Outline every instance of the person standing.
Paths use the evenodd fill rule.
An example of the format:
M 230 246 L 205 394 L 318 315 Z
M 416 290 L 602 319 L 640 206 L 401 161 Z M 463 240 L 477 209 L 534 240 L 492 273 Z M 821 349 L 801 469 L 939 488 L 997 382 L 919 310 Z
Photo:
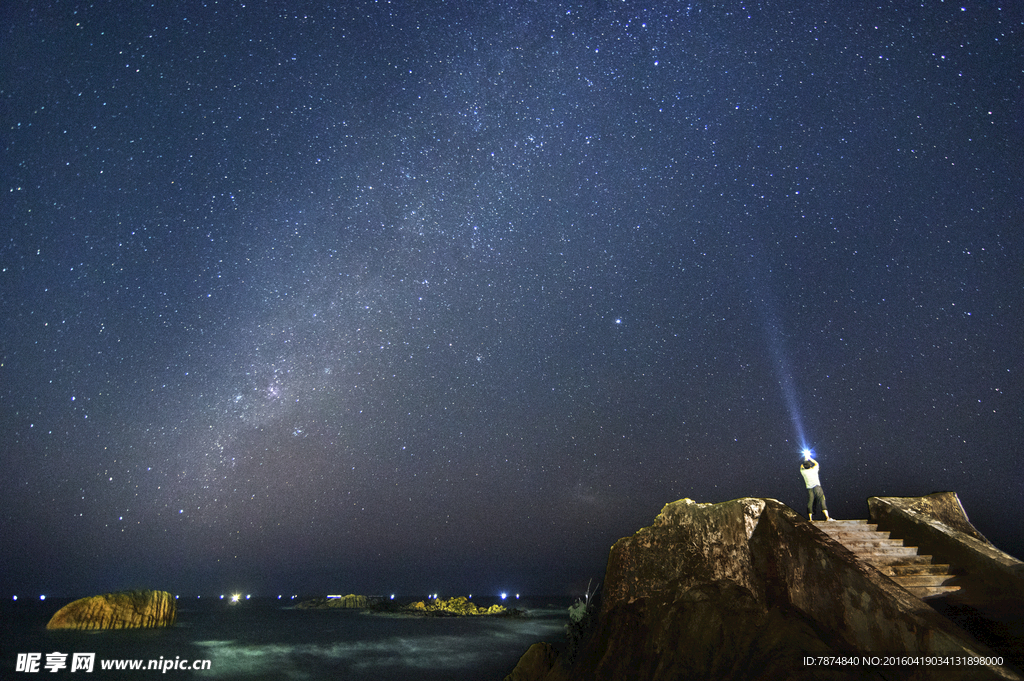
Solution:
M 810 520 L 813 521 L 814 510 L 816 503 L 820 506 L 826 521 L 831 521 L 827 508 L 825 496 L 819 478 L 819 468 L 818 463 L 812 459 L 810 454 L 805 454 L 800 469 L 808 494 L 808 515 Z

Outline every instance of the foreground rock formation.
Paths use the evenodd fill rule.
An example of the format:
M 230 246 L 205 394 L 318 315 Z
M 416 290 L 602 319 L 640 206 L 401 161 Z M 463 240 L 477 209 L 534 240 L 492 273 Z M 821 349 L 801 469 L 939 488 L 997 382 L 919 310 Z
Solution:
M 76 600 L 60 609 L 51 619 L 47 625 L 47 629 L 74 629 L 85 630 L 165 627 L 173 625 L 176 619 L 176 601 L 174 596 L 168 592 L 145 590 L 103 594 Z
M 885 655 L 906 658 L 989 658 L 997 655 L 880 572 L 862 563 L 847 549 L 777 500 L 748 498 L 712 505 L 685 499 L 666 505 L 652 525 L 618 541 L 611 549 L 600 608 L 594 626 L 575 650 L 564 653 L 544 672 L 543 655 L 536 650 L 508 677 L 517 681 L 729 679 L 851 679 L 1021 679 L 1009 666 L 950 664 L 939 667 L 908 664 L 884 665 Z M 836 656 L 862 658 L 879 655 L 879 663 L 822 666 L 814 662 Z

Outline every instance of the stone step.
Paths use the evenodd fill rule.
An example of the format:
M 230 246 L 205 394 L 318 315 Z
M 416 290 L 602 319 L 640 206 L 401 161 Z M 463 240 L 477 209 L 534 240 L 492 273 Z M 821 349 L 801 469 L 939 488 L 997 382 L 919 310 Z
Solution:
M 893 580 L 905 587 L 944 586 L 952 585 L 951 582 L 955 580 L 955 576 L 950 574 L 932 574 L 930 575 L 902 575 L 893 577 Z
M 910 587 L 903 587 L 909 592 L 922 600 L 946 595 L 960 590 L 960 586 L 912 586 Z
M 903 540 L 890 538 L 890 533 L 877 530 L 877 525 L 864 520 L 826 521 L 815 525 L 856 555 L 861 560 L 887 575 L 903 588 L 921 599 L 936 597 L 959 590 L 960 587 L 949 583 L 955 578 L 949 571 L 949 565 L 933 564 L 931 556 L 919 555 L 917 547 L 905 546 Z
M 890 534 L 886 532 L 870 531 L 825 530 L 826 534 L 837 539 L 855 541 L 863 541 L 881 538 L 887 539 L 891 538 Z
M 862 538 L 851 539 L 843 537 L 833 537 L 852 550 L 870 550 L 874 548 L 906 548 L 902 539 L 891 539 L 887 537 L 874 537 L 870 538 L 866 537 Z
M 826 532 L 864 532 L 877 531 L 877 524 L 870 523 L 865 520 L 833 520 L 827 521 L 815 522 L 815 525 Z
M 928 575 L 950 575 L 948 564 L 923 563 L 911 564 L 901 563 L 877 566 L 877 569 L 888 576 L 894 578 L 907 576 Z M 925 556 L 919 556 L 921 559 Z
M 913 557 L 918 555 L 918 551 L 917 547 L 910 547 L 899 545 L 897 546 L 876 546 L 859 550 L 851 549 L 851 551 L 867 560 L 877 558 L 900 557 Z
M 852 540 L 878 537 L 889 538 L 890 534 L 887 532 L 881 532 L 874 530 L 852 530 L 840 528 L 830 529 L 820 528 L 827 534 L 835 538 L 847 538 Z
M 886 567 L 923 566 L 932 564 L 932 557 L 928 555 L 898 556 L 885 556 L 878 555 L 870 557 L 858 556 L 862 560 L 867 563 L 878 569 Z

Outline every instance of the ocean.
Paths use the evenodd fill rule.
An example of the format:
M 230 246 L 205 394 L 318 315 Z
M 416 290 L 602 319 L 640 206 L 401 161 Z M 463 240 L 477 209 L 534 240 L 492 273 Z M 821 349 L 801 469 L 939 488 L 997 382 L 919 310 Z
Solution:
M 502 681 L 530 645 L 538 641 L 563 642 L 570 601 L 564 598 L 524 598 L 508 605 L 527 611 L 524 619 L 490 617 L 436 618 L 342 610 L 298 610 L 276 599 L 252 599 L 233 606 L 217 598 L 178 599 L 177 624 L 171 628 L 92 632 L 46 631 L 46 622 L 68 600 L 20 601 L 0 605 L 0 679 L 61 678 L 129 678 L 140 675 L 150 678 L 241 680 L 255 679 L 413 681 Z M 85 671 L 89 653 L 93 653 L 92 672 Z M 478 606 L 491 605 L 494 601 L 473 599 Z M 186 669 L 198 660 L 202 661 L 198 670 Z M 146 670 L 152 659 L 160 670 Z M 31 654 L 38 654 L 33 672 Z M 131 664 L 140 664 L 143 670 L 131 670 Z M 124 667 L 121 671 L 109 669 L 119 663 Z M 53 672 L 45 665 L 52 661 Z

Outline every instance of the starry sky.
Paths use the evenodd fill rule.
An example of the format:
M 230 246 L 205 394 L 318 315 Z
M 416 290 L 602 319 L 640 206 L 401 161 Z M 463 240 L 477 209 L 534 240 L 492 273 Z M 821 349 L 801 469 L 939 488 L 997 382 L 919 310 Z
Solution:
M 977 529 L 1006 551 L 1023 557 L 1024 335 L 1024 156 L 1024 10 L 994 1 L 848 2 L 421 1 L 104 3 L 11 1 L 0 7 L 0 464 L 0 591 L 80 596 L 138 586 L 198 595 L 240 589 L 257 593 L 569 593 L 602 576 L 610 544 L 650 523 L 665 503 L 687 496 L 703 503 L 762 495 L 805 509 L 798 451 L 814 447 L 833 517 L 867 517 L 867 497 L 956 490 Z

